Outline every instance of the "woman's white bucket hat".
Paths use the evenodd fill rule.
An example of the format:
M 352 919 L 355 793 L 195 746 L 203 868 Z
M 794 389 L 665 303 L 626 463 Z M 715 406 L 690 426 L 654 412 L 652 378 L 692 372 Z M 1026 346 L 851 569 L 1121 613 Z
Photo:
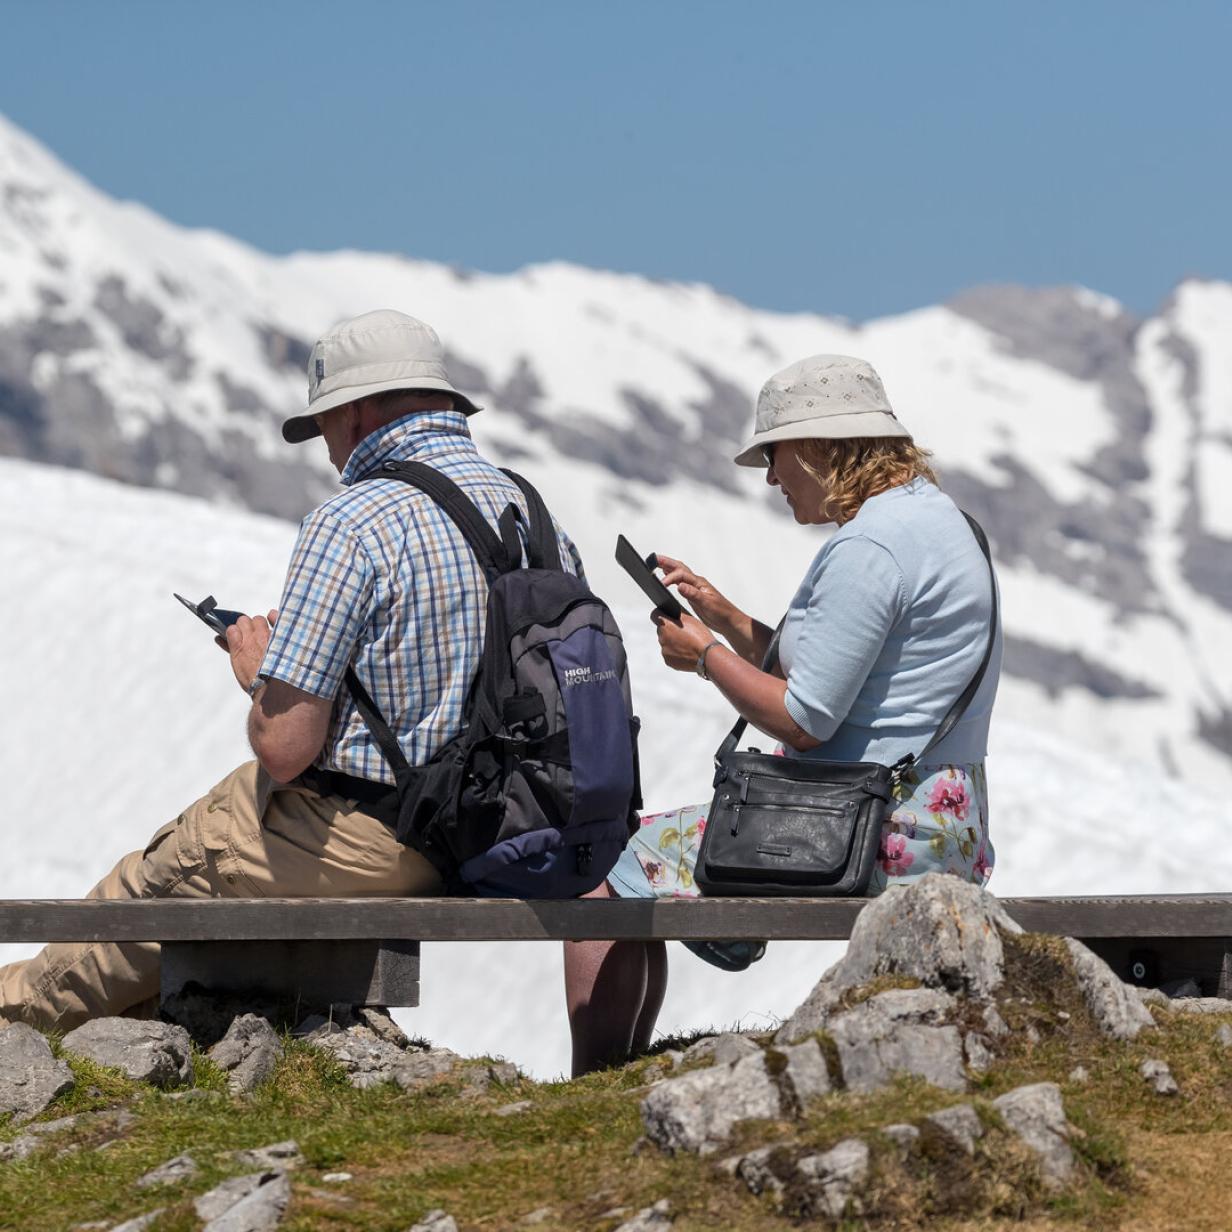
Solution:
M 910 434 L 896 418 L 878 374 L 868 362 L 848 356 L 823 354 L 800 360 L 772 376 L 761 389 L 756 405 L 754 434 L 734 460 L 740 465 L 766 468 L 762 446 L 783 440 L 852 438 L 857 437 L 900 437 L 910 439 Z
M 367 396 L 391 390 L 443 391 L 453 395 L 455 407 L 468 416 L 482 409 L 453 387 L 446 371 L 442 343 L 434 330 L 428 324 L 395 310 L 381 308 L 343 322 L 316 342 L 308 362 L 308 412 L 285 419 L 281 429 L 285 440 L 295 444 L 321 435 L 313 416 Z

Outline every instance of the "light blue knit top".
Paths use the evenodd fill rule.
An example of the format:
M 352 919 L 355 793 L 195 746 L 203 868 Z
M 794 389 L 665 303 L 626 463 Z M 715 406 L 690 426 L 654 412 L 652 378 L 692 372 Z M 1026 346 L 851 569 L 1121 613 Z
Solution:
M 934 485 L 919 478 L 866 500 L 854 519 L 842 526 L 817 555 L 791 604 L 780 642 L 780 660 L 787 677 L 786 710 L 799 725 L 823 743 L 803 756 L 832 760 L 892 763 L 909 752 L 919 755 L 948 710 L 977 669 L 985 648 L 991 611 L 991 591 L 987 565 L 967 523 L 954 503 Z M 983 760 L 1001 663 L 1000 627 L 986 677 L 960 724 L 928 757 L 928 764 L 968 764 Z

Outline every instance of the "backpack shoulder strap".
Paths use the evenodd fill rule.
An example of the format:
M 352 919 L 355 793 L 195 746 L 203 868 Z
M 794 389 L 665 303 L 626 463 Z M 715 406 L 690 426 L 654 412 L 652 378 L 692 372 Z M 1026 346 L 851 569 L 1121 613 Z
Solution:
M 379 473 L 383 477 L 399 479 L 419 489 L 429 496 L 455 524 L 462 533 L 489 581 L 515 567 L 520 561 L 511 558 L 507 544 L 494 532 L 481 512 L 456 483 L 441 472 L 422 463 L 402 460 L 384 462 Z
M 504 474 L 516 484 L 526 499 L 530 518 L 529 525 L 527 554 L 529 566 L 536 569 L 563 572 L 557 535 L 551 515 L 537 490 L 528 480 L 511 470 L 502 468 Z

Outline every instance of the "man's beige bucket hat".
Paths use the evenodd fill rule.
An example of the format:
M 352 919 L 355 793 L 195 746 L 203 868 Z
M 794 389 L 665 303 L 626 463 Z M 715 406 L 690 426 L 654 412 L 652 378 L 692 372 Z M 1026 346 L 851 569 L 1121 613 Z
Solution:
M 456 408 L 468 416 L 482 409 L 453 387 L 446 372 L 443 348 L 437 334 L 428 324 L 395 310 L 381 308 L 343 322 L 316 342 L 308 362 L 308 412 L 288 418 L 282 425 L 283 439 L 294 444 L 321 435 L 313 416 L 367 396 L 393 390 L 443 391 L 453 395 Z
M 822 438 L 837 439 L 860 437 L 911 437 L 909 433 L 896 418 L 878 374 L 868 362 L 848 356 L 823 354 L 800 360 L 772 376 L 761 389 L 756 405 L 754 434 L 734 460 L 740 465 L 766 468 L 762 446 L 779 441 Z

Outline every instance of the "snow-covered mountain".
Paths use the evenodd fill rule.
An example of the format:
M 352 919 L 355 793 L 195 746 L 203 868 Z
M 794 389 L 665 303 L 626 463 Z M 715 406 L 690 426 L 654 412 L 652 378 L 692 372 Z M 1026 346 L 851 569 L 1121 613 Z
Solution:
M 136 204 L 115 202 L 88 185 L 27 136 L 0 118 L 0 452 L 295 519 L 334 486 L 322 448 L 285 446 L 276 431 L 280 416 L 304 403 L 304 363 L 311 340 L 340 317 L 392 305 L 432 320 L 449 346 L 453 379 L 487 406 L 474 425 L 483 446 L 540 482 L 584 550 L 589 568 L 609 590 L 625 585 L 607 565 L 616 528 L 640 544 L 685 557 L 770 620 L 817 545 L 817 534 L 794 527 L 776 496 L 729 462 L 762 379 L 788 362 L 820 350 L 861 354 L 879 367 L 902 418 L 936 454 L 944 483 L 991 531 L 1005 589 L 1007 711 L 1040 728 L 1189 777 L 1232 787 L 1232 484 L 1232 284 L 1185 281 L 1156 317 L 1136 321 L 1113 300 L 1083 289 L 977 288 L 948 304 L 864 324 L 754 310 L 701 285 L 680 285 L 550 263 L 495 277 L 389 255 L 349 252 L 269 257 L 216 232 L 181 230 Z
M 223 604 L 261 611 L 275 602 L 295 519 L 335 486 L 322 446 L 286 447 L 276 429 L 284 413 L 303 406 L 308 345 L 336 320 L 378 306 L 393 306 L 431 320 L 448 343 L 453 378 L 487 407 L 472 423 L 482 447 L 538 482 L 581 547 L 595 588 L 615 602 L 636 645 L 634 693 L 647 725 L 647 804 L 660 807 L 706 796 L 708 754 L 723 726 L 723 710 L 701 683 L 658 667 L 642 607 L 610 557 L 615 534 L 687 559 L 764 620 L 777 617 L 825 532 L 796 526 L 757 474 L 730 465 L 761 381 L 788 362 L 821 350 L 857 353 L 879 367 L 900 416 L 936 455 L 944 484 L 991 532 L 1005 600 L 1006 665 L 990 762 L 1002 891 L 1227 888 L 1219 805 L 1232 783 L 1232 518 L 1232 284 L 1188 280 L 1146 321 L 1088 289 L 978 288 L 945 305 L 864 324 L 755 310 L 706 288 L 551 264 L 493 277 L 394 256 L 350 252 L 269 257 L 219 233 L 179 229 L 139 205 L 109 199 L 0 117 L 0 456 L 0 608 L 7 624 L 0 676 L 11 689 L 0 725 L 0 762 L 21 811 L 4 818 L 0 895 L 73 894 L 242 756 L 240 695 L 168 591 L 215 593 Z M 699 1004 L 714 1022 L 756 1005 L 784 1013 L 812 979 L 776 958 L 738 982 L 715 974 Z M 1173 821 L 1182 780 L 1206 785 L 1212 806 Z M 555 987 L 538 1026 L 558 1023 Z

